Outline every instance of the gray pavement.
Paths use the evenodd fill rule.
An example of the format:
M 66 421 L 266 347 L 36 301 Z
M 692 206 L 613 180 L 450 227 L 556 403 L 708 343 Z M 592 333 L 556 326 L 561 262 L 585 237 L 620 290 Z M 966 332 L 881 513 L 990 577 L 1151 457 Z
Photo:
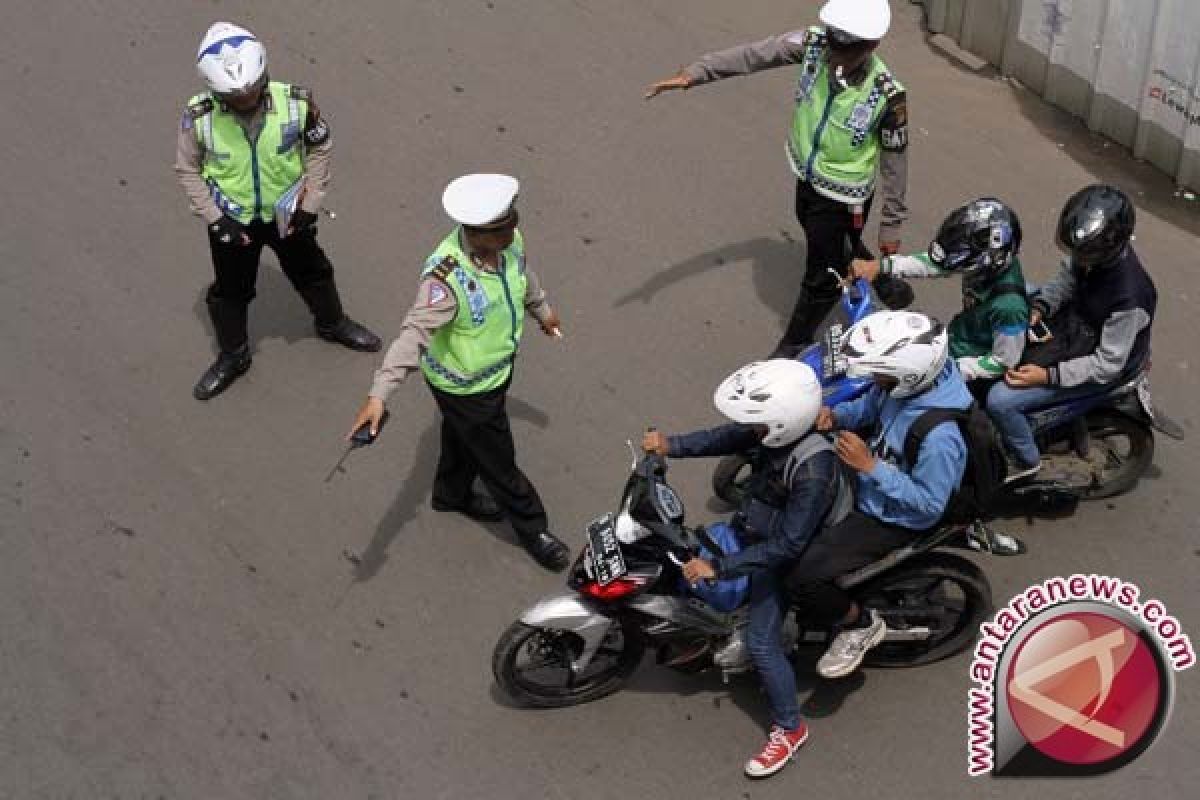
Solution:
M 530 331 L 512 397 L 521 458 L 563 535 L 578 548 L 581 524 L 613 503 L 628 464 L 624 441 L 652 422 L 671 430 L 715 422 L 710 390 L 729 370 L 773 345 L 798 286 L 801 248 L 781 141 L 790 112 L 790 69 L 642 102 L 641 88 L 703 51 L 808 24 L 818 2 L 420 0 L 67 3 L 7 6 L 0 37 L 0 283 L 0 504 L 0 798 L 726 798 L 1193 797 L 1199 778 L 1200 692 L 1194 672 L 1181 674 L 1171 727 L 1153 749 L 1123 771 L 1093 781 L 968 781 L 965 775 L 966 657 L 914 671 L 869 671 L 842 696 L 802 675 L 805 696 L 836 710 L 812 721 L 814 736 L 792 767 L 765 784 L 744 781 L 739 765 L 760 741 L 764 708 L 754 682 L 680 677 L 645 664 L 627 691 L 586 707 L 545 714 L 510 709 L 491 686 L 490 648 L 521 607 L 562 582 L 532 565 L 506 533 L 430 511 L 427 500 L 437 442 L 433 404 L 418 381 L 397 393 L 390 429 L 331 484 L 323 483 L 378 360 L 317 341 L 301 304 L 268 258 L 252 313 L 255 366 L 231 391 L 207 405 L 191 400 L 190 387 L 213 353 L 201 295 L 211 275 L 203 234 L 169 172 L 178 114 L 197 85 L 191 61 L 200 34 L 216 17 L 242 21 L 265 38 L 276 77 L 313 86 L 336 136 L 335 186 L 320 231 L 352 315 L 392 335 L 413 293 L 418 266 L 448 227 L 438 202 L 443 184 L 461 172 L 496 169 L 521 176 L 523 224 L 530 252 L 565 319 L 562 343 Z M 1069 520 L 1010 523 L 1031 545 L 1027 557 L 987 563 L 998 604 L 1037 579 L 1083 570 L 1136 580 L 1200 636 L 1195 438 L 1200 386 L 1196 206 L 1173 196 L 1170 181 L 1008 83 L 964 70 L 926 45 L 918 6 L 894 0 L 895 22 L 881 53 L 910 88 L 912 131 L 909 245 L 920 246 L 948 208 L 982 193 L 998 194 L 1021 212 L 1033 278 L 1053 272 L 1052 224 L 1067 193 L 1097 178 L 1120 181 L 1139 201 L 1138 247 L 1161 292 L 1155 339 L 1154 395 L 1194 437 L 1184 445 L 1160 439 L 1154 472 L 1130 495 L 1085 507 Z M 708 519 L 707 464 L 688 462 L 671 473 L 695 520 Z M 957 303 L 957 286 L 918 284 L 921 305 L 949 317 Z M 365 555 L 357 570 L 340 555 L 348 547 Z

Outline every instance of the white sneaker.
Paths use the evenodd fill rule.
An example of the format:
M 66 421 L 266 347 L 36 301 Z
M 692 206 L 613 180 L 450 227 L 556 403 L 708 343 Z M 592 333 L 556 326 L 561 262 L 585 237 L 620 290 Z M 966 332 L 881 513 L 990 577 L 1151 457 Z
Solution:
M 867 626 L 841 630 L 817 665 L 817 672 L 824 678 L 840 678 L 849 675 L 859 667 L 867 651 L 882 642 L 887 632 L 887 627 L 882 617 L 874 609 L 864 609 L 864 613 L 870 614 L 871 623 Z
M 1006 485 L 1032 476 L 1038 473 L 1042 466 L 1041 461 L 1031 466 L 1027 466 L 1021 465 L 1017 462 L 1011 460 L 1007 462 L 1006 475 L 1004 481 Z

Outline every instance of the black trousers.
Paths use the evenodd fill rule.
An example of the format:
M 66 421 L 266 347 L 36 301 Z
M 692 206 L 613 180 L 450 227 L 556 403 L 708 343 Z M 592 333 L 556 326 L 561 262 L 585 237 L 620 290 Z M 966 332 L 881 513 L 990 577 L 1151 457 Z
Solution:
M 776 352 L 807 345 L 812 341 L 817 327 L 840 296 L 840 288 L 828 270 L 832 268 L 842 277 L 846 276 L 849 265 L 854 258 L 872 259 L 873 254 L 862 242 L 862 232 L 873 201 L 873 195 L 864 200 L 862 217 L 857 222 L 850 207 L 819 194 L 808 182 L 797 180 L 795 202 L 796 217 L 805 234 L 807 256 L 802 286 L 785 333 Z
M 433 502 L 454 507 L 464 506 L 469 500 L 477 476 L 507 515 L 517 535 L 532 535 L 548 530 L 547 515 L 536 489 L 516 464 L 514 443 L 506 410 L 507 384 L 488 392 L 472 395 L 454 395 L 429 386 L 442 415 L 441 449 L 433 490 Z
M 246 344 L 247 305 L 255 298 L 257 276 L 262 249 L 267 246 L 275 253 L 283 272 L 311 310 L 318 325 L 333 326 L 341 321 L 343 313 L 333 276 L 333 265 L 317 242 L 315 226 L 281 239 L 274 224 L 257 221 L 245 227 L 250 244 L 222 243 L 209 231 L 209 243 L 215 277 L 207 292 L 206 300 L 221 350 L 230 352 Z
M 908 529 L 887 525 L 855 510 L 839 524 L 822 530 L 787 574 L 784 583 L 798 610 L 798 617 L 809 624 L 833 626 L 845 617 L 853 603 L 851 596 L 834 583 L 835 579 L 880 559 L 892 551 L 913 541 L 918 533 Z

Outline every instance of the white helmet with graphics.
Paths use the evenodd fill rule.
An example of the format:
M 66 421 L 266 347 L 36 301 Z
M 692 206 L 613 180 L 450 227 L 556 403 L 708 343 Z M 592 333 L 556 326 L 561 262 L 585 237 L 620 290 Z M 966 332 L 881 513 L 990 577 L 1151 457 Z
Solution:
M 267 63 L 265 50 L 260 41 L 250 31 L 227 22 L 217 22 L 210 27 L 202 40 L 197 53 L 197 70 L 212 92 L 221 95 L 233 95 L 250 94 L 265 84 Z
M 828 0 L 819 12 L 819 19 L 828 27 L 838 32 L 860 40 L 875 41 L 882 39 L 890 27 L 891 13 L 888 0 Z
M 738 423 L 764 426 L 768 430 L 762 441 L 767 447 L 782 447 L 794 443 L 812 429 L 822 404 L 822 388 L 813 370 L 804 363 L 788 359 L 774 359 L 743 366 L 720 384 L 714 394 L 714 404 L 719 412 Z
M 885 311 L 872 314 L 857 323 L 844 335 L 841 352 L 848 364 L 847 374 L 852 377 L 893 379 L 896 385 L 890 389 L 891 396 L 900 399 L 923 393 L 933 385 L 946 364 L 948 352 L 948 333 L 938 321 L 923 314 L 903 311 Z

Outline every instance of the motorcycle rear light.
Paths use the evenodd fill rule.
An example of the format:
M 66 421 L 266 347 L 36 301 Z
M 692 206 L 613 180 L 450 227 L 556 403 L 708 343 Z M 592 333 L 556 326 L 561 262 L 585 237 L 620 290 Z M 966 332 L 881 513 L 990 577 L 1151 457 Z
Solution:
M 635 594 L 645 588 L 649 582 L 646 578 L 639 576 L 625 576 L 603 586 L 593 581 L 583 584 L 579 588 L 580 593 L 597 600 L 606 601 L 612 601 Z

